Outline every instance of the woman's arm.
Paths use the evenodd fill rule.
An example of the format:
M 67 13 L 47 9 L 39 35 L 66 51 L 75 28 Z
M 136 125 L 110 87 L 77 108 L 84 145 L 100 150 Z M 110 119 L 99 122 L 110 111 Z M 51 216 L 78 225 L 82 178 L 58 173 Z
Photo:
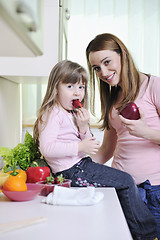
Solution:
M 113 155 L 116 145 L 117 141 L 117 136 L 116 132 L 114 128 L 110 127 L 110 130 L 105 129 L 104 134 L 103 141 L 101 146 L 98 151 L 95 155 L 91 155 L 91 156 L 93 160 L 94 161 L 98 163 L 103 164 L 109 160 L 110 160 L 110 159 Z
M 152 142 L 158 144 L 160 144 L 160 130 L 157 129 L 157 130 L 151 128 L 147 125 L 145 117 L 141 109 L 139 109 L 141 118 L 138 120 L 130 120 L 123 118 L 125 117 L 120 116 L 120 118 L 124 127 L 126 127 L 130 134 L 135 136 L 138 137 L 144 138 L 151 141 Z M 160 107 L 158 110 L 158 114 L 160 117 Z
M 145 135 L 144 133 L 144 138 L 145 138 L 159 145 L 160 145 L 160 130 L 156 130 L 148 127 L 146 130 Z M 160 115 L 160 109 L 159 107 L 158 112 L 157 110 L 159 117 Z

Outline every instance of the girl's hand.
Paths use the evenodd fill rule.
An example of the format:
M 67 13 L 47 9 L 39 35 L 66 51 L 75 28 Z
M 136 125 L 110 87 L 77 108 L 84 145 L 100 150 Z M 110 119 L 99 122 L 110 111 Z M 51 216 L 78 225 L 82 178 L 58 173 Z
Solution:
M 121 121 L 124 126 L 129 132 L 130 134 L 134 136 L 139 137 L 145 138 L 146 133 L 149 128 L 146 122 L 145 116 L 144 115 L 140 108 L 139 109 L 140 115 L 140 119 L 138 120 L 129 120 L 120 115 L 119 116 L 121 120 Z
M 89 155 L 92 154 L 92 155 L 96 154 L 96 151 L 97 153 L 100 146 L 100 142 L 98 141 L 93 137 L 90 138 L 87 138 L 78 143 L 78 150 L 79 152 L 83 152 Z
M 79 129 L 79 132 L 83 134 L 85 134 L 88 129 L 89 125 L 90 115 L 87 109 L 86 109 L 82 107 L 83 108 L 79 108 L 77 112 L 77 125 Z

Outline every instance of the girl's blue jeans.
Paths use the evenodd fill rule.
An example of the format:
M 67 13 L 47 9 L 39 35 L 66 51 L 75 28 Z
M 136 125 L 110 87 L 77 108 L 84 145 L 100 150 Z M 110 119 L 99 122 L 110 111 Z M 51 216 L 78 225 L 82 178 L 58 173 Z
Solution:
M 151 185 L 149 181 L 150 180 L 146 180 L 145 182 L 139 185 L 138 186 L 139 191 L 142 198 L 142 199 L 154 216 L 157 223 L 157 236 L 159 240 L 160 238 L 160 185 L 151 186 Z
M 147 207 L 142 200 L 137 187 L 134 181 L 130 175 L 126 173 L 107 166 L 103 165 L 93 162 L 90 157 L 86 157 L 69 169 L 56 173 L 57 176 L 62 173 L 64 177 L 72 180 L 72 187 L 84 187 L 88 186 L 103 187 L 113 187 L 115 188 L 123 210 L 125 216 L 132 235 L 134 239 L 139 240 L 153 240 L 156 236 L 156 224 L 155 220 L 153 216 Z

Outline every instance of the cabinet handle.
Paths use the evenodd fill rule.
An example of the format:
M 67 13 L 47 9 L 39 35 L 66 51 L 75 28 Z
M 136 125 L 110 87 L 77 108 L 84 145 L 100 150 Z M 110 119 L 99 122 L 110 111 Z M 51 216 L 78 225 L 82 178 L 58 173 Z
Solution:
M 29 31 L 33 31 L 36 32 L 38 28 L 38 16 L 37 12 L 38 8 L 38 2 L 39 1 L 35 0 L 30 4 L 26 2 L 28 1 L 22 0 L 18 0 L 16 6 L 16 11 L 20 16 L 22 21 Z

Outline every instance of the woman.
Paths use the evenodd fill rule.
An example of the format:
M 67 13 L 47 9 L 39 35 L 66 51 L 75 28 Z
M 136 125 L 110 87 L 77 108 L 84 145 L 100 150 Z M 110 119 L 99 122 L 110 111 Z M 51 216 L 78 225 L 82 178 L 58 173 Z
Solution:
M 97 78 L 100 88 L 101 112 L 102 127 L 104 130 L 104 135 L 103 142 L 97 153 L 92 157 L 94 161 L 104 164 L 106 162 L 113 156 L 113 160 L 112 167 L 129 173 L 134 179 L 139 187 L 140 192 L 149 209 L 150 209 L 155 217 L 158 224 L 157 232 L 160 240 L 160 145 L 160 93 L 160 78 L 140 72 L 136 67 L 128 50 L 121 40 L 111 34 L 105 33 L 97 36 L 90 42 L 86 50 L 87 60 L 90 74 L 91 92 L 91 101 L 92 103 L 95 96 L 95 75 Z M 120 112 L 128 102 L 135 102 L 138 107 L 140 112 L 140 120 L 130 120 L 126 119 L 120 115 Z M 94 105 L 92 104 L 92 112 L 94 113 Z

